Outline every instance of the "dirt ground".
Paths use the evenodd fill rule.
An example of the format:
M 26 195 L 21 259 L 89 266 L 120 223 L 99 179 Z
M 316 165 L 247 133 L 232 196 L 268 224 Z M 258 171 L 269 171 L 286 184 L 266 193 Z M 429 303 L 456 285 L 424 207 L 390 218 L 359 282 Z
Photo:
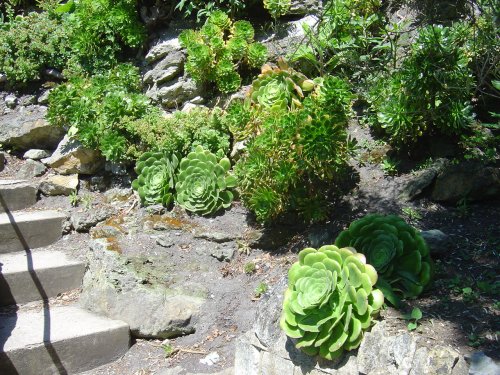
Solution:
M 186 282 L 205 285 L 207 299 L 194 334 L 169 340 L 136 340 L 128 353 L 116 362 L 88 372 L 85 375 L 139 375 L 154 374 L 163 369 L 179 366 L 191 373 L 213 373 L 232 366 L 234 358 L 234 347 L 237 337 L 251 328 L 259 303 L 259 294 L 256 290 L 262 282 L 269 288 L 281 278 L 296 259 L 296 253 L 312 243 L 330 240 L 353 220 L 369 212 L 396 213 L 421 230 L 438 229 L 450 236 L 450 245 L 447 251 L 435 256 L 436 274 L 433 284 L 419 299 L 407 302 L 402 312 L 388 307 L 380 314 L 393 332 L 408 331 L 407 322 L 402 316 L 418 306 L 424 315 L 418 323 L 418 328 L 410 333 L 421 337 L 420 342 L 429 346 L 437 344 L 449 346 L 464 354 L 482 351 L 499 360 L 500 308 L 499 297 L 500 201 L 478 203 L 464 202 L 458 205 L 444 206 L 430 201 L 425 197 L 412 202 L 401 202 L 394 198 L 393 189 L 406 175 L 387 176 L 373 154 L 375 147 L 369 146 L 369 138 L 353 163 L 359 180 L 358 187 L 334 204 L 330 220 L 322 225 L 298 226 L 286 244 L 273 251 L 265 248 L 249 248 L 244 240 L 244 234 L 248 229 L 259 227 L 241 204 L 237 201 L 231 209 L 220 215 L 210 218 L 192 217 L 178 210 L 167 215 L 170 226 L 154 229 L 144 221 L 152 221 L 150 213 L 137 206 L 133 195 L 117 204 L 118 215 L 113 218 L 128 228 L 129 233 L 119 240 L 120 251 L 127 256 L 153 257 L 165 260 L 165 267 L 178 278 L 184 278 Z M 230 242 L 235 254 L 230 261 L 221 261 L 207 255 L 202 247 L 208 244 L 199 239 L 193 242 L 192 231 L 203 227 L 209 231 L 241 235 L 243 240 Z M 57 209 L 70 214 L 75 211 L 94 209 L 107 204 L 103 194 L 90 189 L 90 184 L 84 182 L 78 195 L 87 197 L 87 205 L 72 206 L 68 197 L 41 197 L 34 209 Z M 65 235 L 56 246 L 62 246 L 76 256 L 85 257 L 91 235 L 72 232 Z M 0 178 L 13 178 L 24 161 L 14 155 L 7 155 L 7 163 Z M 167 233 L 173 238 L 174 245 L 166 248 L 157 244 L 156 238 Z M 199 362 L 211 352 L 218 352 L 219 361 L 211 366 Z M 60 296 L 51 303 L 69 303 L 79 296 L 73 292 L 67 296 Z

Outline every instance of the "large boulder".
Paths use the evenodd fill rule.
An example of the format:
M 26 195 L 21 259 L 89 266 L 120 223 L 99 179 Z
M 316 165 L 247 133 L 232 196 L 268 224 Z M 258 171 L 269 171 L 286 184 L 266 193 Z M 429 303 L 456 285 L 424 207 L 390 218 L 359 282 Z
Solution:
M 46 195 L 51 196 L 63 195 L 68 196 L 77 189 L 79 182 L 78 175 L 74 174 L 75 175 L 64 176 L 58 175 L 48 176 L 45 180 L 41 182 L 39 189 L 42 193 Z
M 469 161 L 462 163 L 448 166 L 442 169 L 437 176 L 431 195 L 432 199 L 439 202 L 454 203 L 464 198 L 473 201 L 484 200 L 498 198 L 500 195 L 500 168 L 493 166 L 487 166 L 480 162 Z
M 202 296 L 205 292 L 202 286 L 192 286 L 190 293 L 187 281 L 177 283 L 165 281 L 169 278 L 169 266 L 164 259 L 159 259 L 139 257 L 128 257 L 120 254 L 120 250 L 113 238 L 102 238 L 92 240 L 88 260 L 89 265 L 83 281 L 83 289 L 80 301 L 85 308 L 112 318 L 124 321 L 130 325 L 132 335 L 136 337 L 164 339 L 195 332 L 194 324 L 201 306 L 205 300 Z
M 279 323 L 283 299 L 283 294 L 286 287 L 286 279 L 282 278 L 274 287 L 272 291 L 263 298 L 268 298 L 261 306 L 253 328 L 238 339 L 236 346 L 235 363 L 235 374 L 242 375 L 274 374 L 315 375 L 335 374 L 350 375 L 368 374 L 401 375 L 447 374 L 452 375 L 468 375 L 468 369 L 463 356 L 448 348 L 437 345 L 430 350 L 424 347 L 419 347 L 418 339 L 409 333 L 391 334 L 384 321 L 376 323 L 370 332 L 365 333 L 364 338 L 358 350 L 348 353 L 335 362 L 309 356 L 295 348 L 293 341 L 280 330 Z
M 78 141 L 70 138 L 66 135 L 61 141 L 52 155 L 48 158 L 42 159 L 42 162 L 52 168 L 57 172 L 64 175 L 75 174 L 85 174 L 89 175 L 94 173 L 100 169 L 104 164 L 104 159 L 98 151 L 86 148 Z
M 52 126 L 45 120 L 46 108 L 39 106 L 34 106 L 21 107 L 0 117 L 0 144 L 21 150 L 27 150 L 31 148 L 54 149 L 57 145 L 64 135 L 64 130 L 59 127 Z

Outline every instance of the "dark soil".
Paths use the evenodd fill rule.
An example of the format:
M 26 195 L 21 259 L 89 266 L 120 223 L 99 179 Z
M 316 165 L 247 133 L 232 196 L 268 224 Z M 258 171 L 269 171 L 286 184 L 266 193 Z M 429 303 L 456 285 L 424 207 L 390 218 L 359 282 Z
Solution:
M 179 280 L 204 286 L 207 299 L 194 334 L 162 342 L 158 340 L 137 340 L 124 358 L 112 364 L 90 371 L 86 375 L 117 374 L 153 374 L 160 370 L 180 366 L 190 373 L 211 373 L 232 366 L 236 338 L 251 328 L 260 302 L 256 289 L 262 282 L 271 288 L 287 271 L 296 258 L 296 253 L 306 246 L 318 246 L 332 242 L 336 235 L 353 220 L 371 212 L 397 213 L 420 230 L 438 229 L 450 236 L 451 244 L 446 252 L 435 256 L 436 276 L 432 286 L 417 300 L 407 301 L 402 311 L 388 307 L 380 314 L 393 332 L 408 331 L 407 322 L 402 316 L 417 306 L 424 314 L 413 334 L 420 337 L 422 345 L 433 346 L 437 344 L 451 347 L 464 354 L 482 350 L 497 360 L 500 352 L 498 336 L 500 331 L 499 274 L 500 227 L 499 223 L 500 201 L 474 203 L 463 202 L 459 205 L 445 206 L 432 202 L 424 197 L 412 202 L 400 202 L 397 197 L 397 188 L 407 175 L 387 176 L 379 164 L 388 150 L 382 145 L 374 145 L 362 127 L 352 129 L 359 142 L 365 140 L 362 151 L 352 163 L 357 187 L 336 203 L 329 221 L 320 225 L 302 226 L 277 250 L 250 248 L 245 240 L 245 234 L 257 226 L 246 209 L 236 202 L 231 209 L 216 217 L 202 218 L 187 215 L 179 210 L 161 216 L 153 215 L 143 208 L 137 208 L 134 196 L 115 204 L 120 214 L 106 223 L 123 228 L 123 235 L 116 239 L 116 250 L 127 256 L 151 257 L 164 260 L 165 269 Z M 79 196 L 89 195 L 90 207 L 72 207 L 68 197 L 42 197 L 35 207 L 57 209 L 70 214 L 76 210 L 93 209 L 107 204 L 103 194 L 88 189 L 92 186 L 83 184 Z M 229 261 L 219 261 L 207 253 L 217 244 L 202 238 L 194 238 L 193 233 L 202 230 L 210 232 L 223 232 L 242 239 L 218 246 L 234 248 L 234 257 Z M 77 256 L 86 256 L 90 235 L 72 232 L 64 236 L 58 246 L 63 246 Z M 12 178 L 23 162 L 20 158 L 7 155 L 7 163 L 0 178 Z M 211 352 L 217 352 L 221 360 L 211 367 L 198 361 Z M 173 238 L 173 246 L 166 248 L 157 244 L 156 238 L 166 234 Z M 164 349 L 166 343 L 175 350 L 171 356 Z M 248 263 L 255 264 L 255 270 L 250 273 Z

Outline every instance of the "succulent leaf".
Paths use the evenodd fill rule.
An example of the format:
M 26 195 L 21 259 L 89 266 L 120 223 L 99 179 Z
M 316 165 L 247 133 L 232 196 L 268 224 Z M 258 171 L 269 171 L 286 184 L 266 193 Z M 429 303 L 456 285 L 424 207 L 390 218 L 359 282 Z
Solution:
M 226 157 L 219 161 L 216 156 L 201 146 L 197 146 L 195 150 L 182 159 L 177 176 L 177 183 L 175 184 L 176 194 L 176 200 L 179 205 L 188 211 L 203 215 L 212 214 L 222 208 L 226 208 L 231 205 L 233 198 L 232 192 L 226 189 L 234 186 L 235 182 L 234 177 L 228 174 L 230 163 Z
M 136 164 L 135 170 L 138 175 L 137 179 L 133 181 L 132 188 L 138 192 L 142 205 L 146 206 L 156 204 L 161 204 L 167 207 L 173 200 L 173 191 L 175 184 L 175 172 L 178 165 L 178 159 L 174 154 L 170 155 L 160 152 L 145 152 L 138 160 Z
M 372 317 L 376 314 L 382 305 L 384 300 L 383 294 L 373 287 L 375 277 L 368 275 L 365 271 L 373 272 L 374 268 L 365 264 L 365 258 L 356 256 L 356 251 L 352 248 L 344 248 L 340 249 L 333 245 L 327 245 L 317 250 L 313 248 L 304 248 L 298 255 L 298 261 L 292 265 L 289 271 L 288 288 L 285 293 L 280 326 L 288 336 L 296 340 L 296 347 L 311 355 L 319 355 L 327 359 L 333 359 L 338 357 L 346 350 L 351 350 L 358 347 L 363 336 L 363 331 L 370 327 Z
M 373 266 L 378 273 L 379 279 L 376 284 L 384 293 L 387 299 L 394 305 L 399 305 L 401 297 L 415 297 L 419 295 L 430 281 L 432 273 L 432 263 L 427 245 L 416 229 L 408 225 L 400 217 L 393 215 L 384 216 L 377 214 L 373 214 L 352 222 L 348 229 L 340 233 L 335 242 L 336 246 L 355 246 L 357 250 L 365 255 L 367 263 Z M 369 271 L 369 275 L 373 276 L 373 272 Z

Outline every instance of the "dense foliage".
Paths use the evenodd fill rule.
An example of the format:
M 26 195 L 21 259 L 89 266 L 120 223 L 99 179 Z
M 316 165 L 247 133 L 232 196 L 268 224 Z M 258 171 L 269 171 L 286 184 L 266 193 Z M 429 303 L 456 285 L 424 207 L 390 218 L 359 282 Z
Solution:
M 103 74 L 98 74 L 91 77 L 75 76 L 66 83 L 55 88 L 49 95 L 49 107 L 47 118 L 54 125 L 69 128 L 69 134 L 82 142 L 84 146 L 99 150 L 109 160 L 123 160 L 129 157 L 128 151 L 135 142 L 135 138 L 123 125 L 125 118 L 138 118 L 144 115 L 149 107 L 149 99 L 140 92 L 140 79 L 138 69 L 128 64 L 122 64 Z
M 222 11 L 214 11 L 200 30 L 185 30 L 180 34 L 179 39 L 182 46 L 187 49 L 188 55 L 185 70 L 197 81 L 203 83 L 214 82 L 219 90 L 224 93 L 235 91 L 240 87 L 242 80 L 238 70 L 242 66 L 249 68 L 258 68 L 267 60 L 267 49 L 261 44 L 254 41 L 254 30 L 250 22 L 242 20 L 234 22 Z
M 381 307 L 384 301 L 383 293 L 373 287 L 377 280 L 377 273 L 373 267 L 366 263 L 365 256 L 357 253 L 353 248 L 338 248 L 332 245 L 327 245 L 319 249 L 307 248 L 298 253 L 299 261 L 293 264 L 288 273 L 288 288 L 285 293 L 280 326 L 288 336 L 296 340 L 296 347 L 311 355 L 318 355 L 331 360 L 337 358 L 346 350 L 352 350 L 359 346 L 363 337 L 363 332 L 369 328 L 373 317 Z
M 244 204 L 254 212 L 259 221 L 271 221 L 287 211 L 296 211 L 307 221 L 317 221 L 325 218 L 327 213 L 326 201 L 339 179 L 352 148 L 346 130 L 352 95 L 347 84 L 337 77 L 326 77 L 318 82 L 315 92 L 307 97 L 296 110 L 288 111 L 286 105 L 271 112 L 265 111 L 248 115 L 253 110 L 241 104 L 230 109 L 234 130 L 238 115 L 242 120 L 248 118 L 250 122 L 242 125 L 236 134 L 249 134 L 246 152 L 236 165 L 235 170 L 239 180 L 239 187 Z
M 352 246 L 365 255 L 368 263 L 375 267 L 379 275 L 377 286 L 383 291 L 386 298 L 394 305 L 399 305 L 399 297 L 410 298 L 418 296 L 424 289 L 430 281 L 433 268 L 428 246 L 416 229 L 407 224 L 400 217 L 393 215 L 384 216 L 377 214 L 371 214 L 351 223 L 348 229 L 340 233 L 335 242 L 336 246 L 342 247 L 347 246 Z

